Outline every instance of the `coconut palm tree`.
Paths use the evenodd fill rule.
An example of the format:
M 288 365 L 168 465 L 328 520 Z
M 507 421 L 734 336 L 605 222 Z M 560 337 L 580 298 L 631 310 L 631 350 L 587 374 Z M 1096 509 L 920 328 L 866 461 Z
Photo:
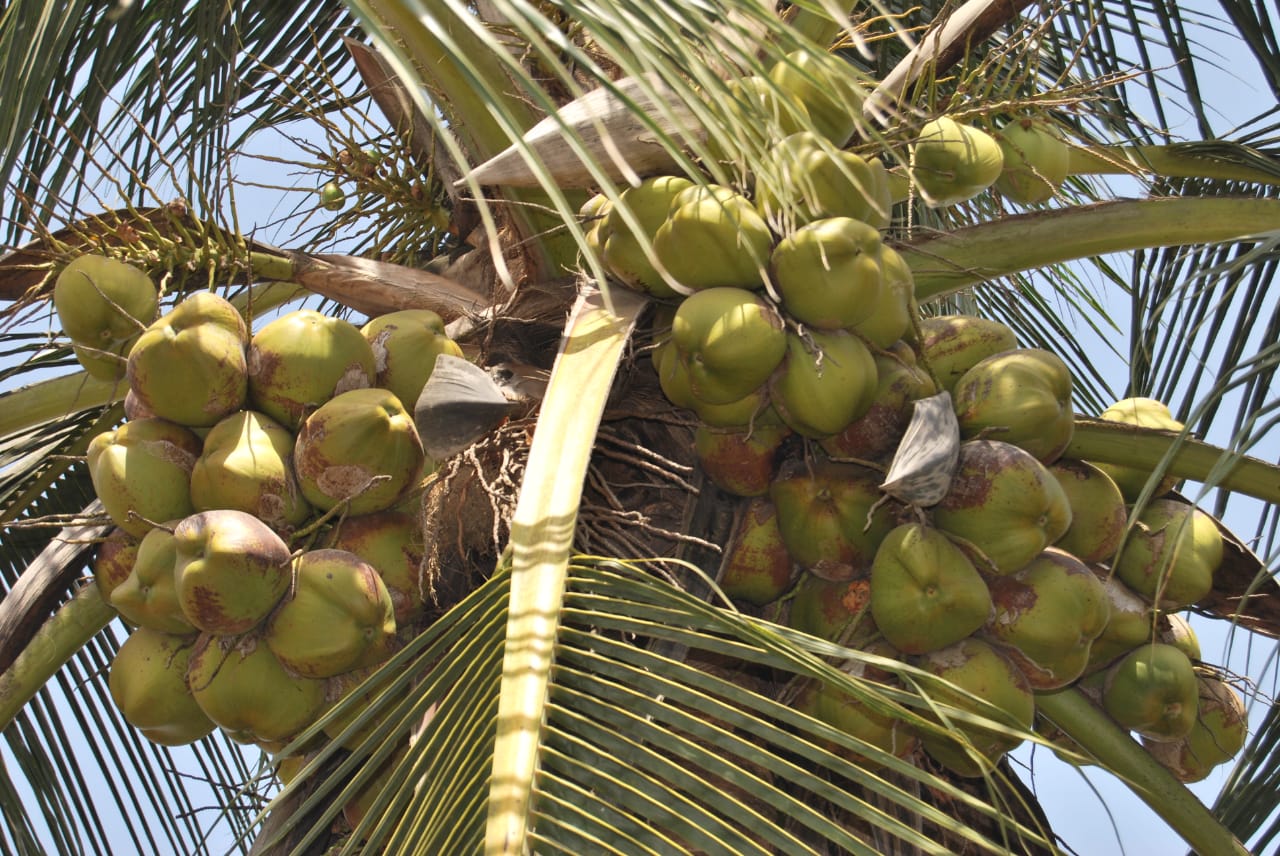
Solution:
M 1078 418 L 1068 456 L 1143 468 L 1148 502 L 1166 474 L 1216 517 L 1244 521 L 1197 613 L 1260 642 L 1280 635 L 1275 586 L 1259 556 L 1273 556 L 1280 467 L 1258 460 L 1275 440 L 1275 239 L 1280 217 L 1274 122 L 1280 91 L 1280 49 L 1266 8 L 1225 0 L 1211 10 L 1171 1 L 1047 6 L 980 0 L 957 4 L 539 2 L 426 0 L 275 3 L 14 2 L 0 15 L 5 255 L 0 260 L 4 361 L 0 401 L 0 546 L 6 595 L 0 603 L 3 852 L 771 853 L 1055 852 L 1071 845 L 1070 830 L 1055 830 L 1009 760 L 982 763 L 978 736 L 1045 741 L 1000 711 L 847 637 L 829 641 L 787 626 L 785 605 L 754 606 L 725 596 L 717 570 L 743 504 L 713 487 L 698 466 L 693 418 L 667 401 L 652 365 L 675 298 L 629 291 L 588 234 L 606 204 L 629 229 L 640 216 L 620 194 L 645 175 L 674 175 L 782 198 L 793 183 L 775 157 L 781 128 L 814 130 L 830 116 L 776 105 L 779 89 L 740 82 L 775 69 L 844 97 L 836 119 L 850 127 L 819 147 L 882 157 L 895 206 L 886 237 L 908 265 L 923 315 L 964 311 L 1004 321 L 1024 346 L 1050 349 L 1070 366 L 1076 414 L 1097 414 L 1121 396 L 1165 400 L 1186 431 L 1145 430 Z M 256 321 L 301 303 L 356 320 L 412 306 L 438 311 L 469 358 L 495 368 L 507 391 L 496 420 L 473 392 L 436 401 L 456 439 L 412 499 L 426 529 L 431 608 L 401 635 L 402 647 L 311 727 L 266 752 L 215 733 L 183 749 L 154 746 L 123 720 L 107 692 L 107 670 L 127 631 L 87 573 L 108 526 L 83 462 L 91 438 L 123 420 L 125 385 L 85 374 L 49 305 L 54 276 L 87 249 L 129 260 L 161 283 L 163 306 L 212 287 Z M 1262 718 L 1220 798 L 1207 808 L 1075 687 L 1036 699 L 1042 720 L 1075 740 L 1063 754 L 1116 772 L 1201 854 L 1261 851 L 1271 842 L 1276 708 Z M 928 121 L 942 115 L 991 130 L 1018 116 L 1050 121 L 1070 143 L 1068 176 L 1049 202 L 1017 205 L 1008 191 L 937 206 L 911 154 Z M 869 744 L 803 705 L 819 687 L 954 748 L 982 775 L 960 775 L 922 755 Z M 1226 128 L 1210 101 L 1206 74 L 1246 60 L 1257 68 L 1256 117 Z M 318 523 L 294 533 L 300 549 L 325 532 Z

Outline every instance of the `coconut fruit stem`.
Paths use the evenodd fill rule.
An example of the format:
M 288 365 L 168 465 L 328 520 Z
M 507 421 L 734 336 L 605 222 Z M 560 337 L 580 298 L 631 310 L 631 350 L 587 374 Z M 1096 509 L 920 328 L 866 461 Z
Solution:
M 1219 143 L 1184 143 L 1160 146 L 1102 146 L 1086 148 L 1071 147 L 1068 168 L 1071 175 L 1098 174 L 1122 175 L 1143 172 L 1174 178 L 1199 178 L 1229 181 L 1242 181 L 1273 185 L 1280 184 L 1273 165 L 1267 164 L 1271 168 L 1256 167 L 1242 161 L 1242 155 L 1252 153 L 1262 161 L 1263 155 L 1243 146 L 1234 147 L 1238 153 Z
M 1072 438 L 1064 454 L 1066 458 L 1096 462 L 1122 464 L 1175 477 L 1210 483 L 1227 490 L 1251 496 L 1273 504 L 1280 503 L 1280 467 L 1172 432 L 1103 420 L 1077 418 Z
M 1013 216 L 919 240 L 897 248 L 913 272 L 917 300 L 922 303 L 1001 276 L 1086 257 L 1145 248 L 1231 241 L 1280 229 L 1280 199 L 1196 198 L 1121 200 Z
M 1132 790 L 1158 814 L 1201 856 L 1247 856 L 1248 850 L 1223 826 L 1218 822 L 1200 800 L 1102 711 L 1076 688 L 1036 695 L 1036 703 L 1039 711 L 1068 736 L 1129 784 Z
M 96 584 L 91 583 L 80 590 L 43 624 L 7 670 L 0 677 L 0 731 L 6 730 L 23 706 L 45 685 L 50 678 L 116 616 L 116 612 L 103 598 Z

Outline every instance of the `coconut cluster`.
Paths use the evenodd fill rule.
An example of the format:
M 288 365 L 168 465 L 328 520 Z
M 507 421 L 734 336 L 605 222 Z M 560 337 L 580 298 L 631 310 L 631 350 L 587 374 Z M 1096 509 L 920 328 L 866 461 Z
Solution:
M 121 359 L 117 376 L 128 380 L 127 422 L 92 439 L 86 457 L 95 491 L 116 527 L 97 551 L 93 574 L 104 596 L 132 629 L 110 668 L 109 689 L 126 719 L 151 740 L 168 745 L 186 744 L 220 728 L 235 740 L 275 750 L 299 734 L 397 649 L 399 636 L 427 611 L 430 585 L 423 576 L 424 536 L 412 503 L 424 475 L 433 471 L 410 413 L 439 353 L 462 355 L 434 312 L 410 310 L 377 317 L 363 327 L 307 309 L 284 314 L 252 333 L 236 307 L 211 292 L 195 292 L 155 319 L 155 287 L 145 274 L 125 264 L 86 255 L 69 264 L 58 281 L 56 311 L 73 341 L 94 341 Z M 103 294 L 107 310 L 91 302 Z
M 750 86 L 780 132 L 771 150 L 780 181 L 744 188 L 698 185 L 680 176 L 655 176 L 623 191 L 617 205 L 599 194 L 582 209 L 589 244 L 613 279 L 669 302 L 656 327 L 652 363 L 666 397 L 697 416 L 696 454 L 709 481 L 742 500 L 719 574 L 722 591 L 744 607 L 766 608 L 798 630 L 912 664 L 996 706 L 1009 725 L 1030 730 L 1036 723 L 1036 695 L 1084 684 L 1108 713 L 1183 778 L 1201 777 L 1242 746 L 1244 721 L 1238 694 L 1198 664 L 1198 655 L 1161 640 L 1161 627 L 1209 594 L 1224 548 L 1216 520 L 1160 486 L 1155 499 L 1135 507 L 1150 472 L 1062 458 L 1075 430 L 1071 373 L 1053 352 L 1019 346 L 1013 331 L 997 321 L 969 316 L 920 317 L 910 268 L 884 239 L 894 199 L 893 178 L 879 161 L 840 150 L 851 129 L 789 132 L 786 119 L 852 103 L 835 89 L 790 91 L 778 86 Z M 1049 199 L 1066 177 L 1068 145 L 1041 123 L 1019 119 L 994 136 L 944 116 L 925 125 L 911 147 L 909 178 L 927 204 L 942 207 L 969 199 L 997 183 L 1004 196 L 1025 205 Z M 910 726 L 831 688 L 809 687 L 796 704 L 888 753 L 932 759 L 961 775 L 977 775 L 1014 747 L 1007 734 L 962 725 L 952 731 L 969 742 L 915 733 Z M 1159 402 L 1131 398 L 1108 409 L 1101 418 L 1175 430 L 1182 428 Z M 943 689 L 940 700 L 976 711 L 972 697 Z M 858 667 L 861 677 L 892 684 L 894 675 Z

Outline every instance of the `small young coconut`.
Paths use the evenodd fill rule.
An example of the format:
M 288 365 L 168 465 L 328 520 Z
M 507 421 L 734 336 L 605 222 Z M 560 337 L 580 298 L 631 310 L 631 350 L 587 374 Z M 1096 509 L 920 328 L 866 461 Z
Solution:
M 173 572 L 178 603 L 186 619 L 201 630 L 229 636 L 245 632 L 262 622 L 289 588 L 292 578 L 290 548 L 272 529 L 253 515 L 232 508 L 197 513 L 181 521 L 173 532 L 175 552 Z
M 445 324 L 436 312 L 425 309 L 408 309 L 375 317 L 361 328 L 361 333 L 369 342 L 375 357 L 376 374 L 375 386 L 392 391 L 407 409 L 412 409 L 431 375 L 438 354 L 446 354 L 463 357 L 461 348 L 445 334 Z
M 207 633 L 198 638 L 189 663 L 187 683 L 196 702 L 209 718 L 224 730 L 231 739 L 241 743 L 278 742 L 289 740 L 315 721 L 327 706 L 325 681 L 291 675 L 265 645 L 251 635 L 235 641 Z
M 1028 452 L 1010 444 L 992 440 L 972 440 L 961 444 L 956 468 L 948 492 L 932 511 L 935 525 L 949 534 L 963 539 L 982 553 L 989 565 L 988 570 L 1001 575 L 1017 572 L 1059 538 L 1071 524 L 1070 505 L 1060 485 L 1044 466 Z
M 781 317 L 767 300 L 751 291 L 728 287 L 702 290 L 680 303 L 673 320 L 671 341 L 679 354 L 688 361 L 690 390 L 693 396 L 704 403 L 725 404 L 740 400 L 760 387 L 782 360 L 787 348 L 787 339 Z
M 86 454 L 89 471 L 95 492 L 114 523 L 134 537 L 141 538 L 151 529 L 154 522 L 180 519 L 194 511 L 190 497 L 191 473 L 201 450 L 201 440 L 188 429 L 162 419 L 141 419 L 128 422 L 116 429 L 97 435 L 90 443 Z
M 203 450 L 192 471 L 190 494 L 195 510 L 236 509 L 252 514 L 276 530 L 287 530 L 302 524 L 311 513 L 311 507 L 303 497 L 293 469 L 294 435 L 282 425 L 264 414 L 244 409 L 227 417 L 215 425 L 204 439 Z
M 1003 168 L 1003 155 L 999 143 L 987 133 L 944 116 L 925 124 L 912 147 L 912 176 L 927 203 L 934 207 L 953 205 L 976 196 L 995 183 Z
M 122 379 L 125 369 L 125 357 L 143 329 L 155 319 L 158 308 L 157 288 L 148 275 L 130 264 L 97 254 L 85 254 L 71 261 L 58 276 L 53 291 L 54 308 L 64 331 L 73 341 L 78 359 L 90 374 L 105 380 Z
M 1009 123 L 996 134 L 1003 156 L 1004 166 L 995 186 L 1004 196 L 1017 203 L 1025 205 L 1044 202 L 1052 198 L 1069 174 L 1070 148 L 1046 123 L 1024 118 Z

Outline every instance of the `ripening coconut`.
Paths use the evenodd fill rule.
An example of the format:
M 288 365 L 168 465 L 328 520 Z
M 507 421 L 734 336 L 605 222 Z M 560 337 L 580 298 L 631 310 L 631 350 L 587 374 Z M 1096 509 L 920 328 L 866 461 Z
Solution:
M 191 636 L 181 637 L 139 626 L 122 644 L 110 666 L 108 686 L 112 699 L 128 723 L 141 731 L 148 740 L 164 746 L 184 745 L 198 740 L 212 732 L 215 725 L 197 704 L 186 683 L 186 673 L 194 642 Z
M 187 428 L 159 419 L 142 419 L 128 422 L 115 429 L 101 433 L 90 442 L 86 454 L 89 472 L 96 494 L 114 523 L 134 537 L 141 538 L 158 522 L 180 519 L 194 511 L 190 497 L 191 472 L 201 451 L 201 440 Z
M 313 678 L 325 678 L 381 662 L 389 655 L 396 631 L 394 609 L 389 592 L 374 568 L 354 554 L 341 550 L 323 549 L 304 552 L 294 563 L 295 583 L 292 591 L 273 615 L 266 630 L 265 641 L 276 657 L 294 673 Z
M 128 370 L 130 388 L 141 404 L 161 418 L 192 427 L 209 427 L 244 405 L 248 386 L 246 356 L 247 327 L 238 311 L 230 302 L 211 292 L 203 291 L 191 295 L 146 329 L 130 352 Z
M 265 325 L 253 335 L 248 348 L 248 371 L 249 397 L 255 408 L 292 430 L 297 430 L 305 416 L 332 398 L 346 391 L 373 386 L 376 378 L 376 363 L 372 348 L 359 329 L 347 321 L 312 310 L 298 310 L 284 315 Z

